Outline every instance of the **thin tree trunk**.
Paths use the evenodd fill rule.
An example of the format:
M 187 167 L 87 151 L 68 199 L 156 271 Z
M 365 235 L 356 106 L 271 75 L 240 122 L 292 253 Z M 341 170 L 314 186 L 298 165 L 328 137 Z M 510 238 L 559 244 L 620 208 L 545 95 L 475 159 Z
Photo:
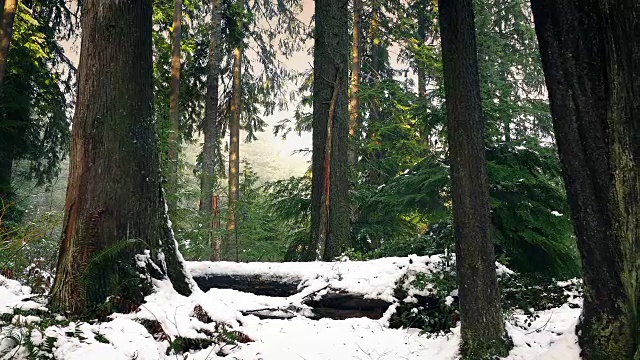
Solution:
M 7 210 L 8 205 L 9 207 L 10 198 L 12 191 L 11 184 L 13 161 L 10 154 L 5 153 L 1 153 L 0 162 L 0 217 L 3 213 L 3 210 Z
M 52 308 L 60 312 L 68 311 L 73 314 L 86 314 L 109 298 L 114 310 L 126 312 L 142 301 L 151 284 L 139 273 L 147 273 L 156 278 L 169 278 L 178 292 L 187 295 L 191 291 L 164 208 L 160 177 L 158 153 L 152 108 L 152 5 L 150 0 L 121 0 L 117 1 L 85 0 L 82 7 L 82 37 L 79 67 L 79 85 L 72 131 L 71 165 L 65 205 L 65 214 L 55 281 L 52 292 Z M 146 262 L 146 269 L 139 266 Z
M 219 233 L 219 230 L 221 226 L 219 204 L 219 196 L 215 195 L 212 199 L 212 212 L 210 237 L 211 237 L 212 252 L 210 258 L 211 261 L 222 261 L 222 238 Z
M 179 157 L 181 141 L 180 136 L 180 122 L 179 95 L 180 83 L 181 61 L 181 33 L 182 11 L 182 0 L 174 0 L 174 13 L 172 39 L 171 72 L 170 109 L 171 130 L 169 134 L 169 147 L 168 162 L 169 166 L 168 177 L 168 190 L 169 194 L 168 201 L 170 210 L 175 210 L 177 206 L 178 176 L 179 170 Z
M 9 48 L 13 33 L 13 25 L 18 4 L 18 0 L 4 0 L 4 7 L 0 27 L 0 88 L 3 84 L 5 74 Z
M 205 104 L 205 117 L 203 127 L 204 138 L 201 185 L 200 212 L 203 216 L 212 217 L 210 225 L 213 229 L 215 222 L 219 223 L 219 216 L 216 221 L 214 201 L 217 205 L 217 195 L 214 200 L 214 189 L 216 181 L 215 173 L 219 147 L 219 126 L 220 122 L 218 117 L 219 80 L 221 56 L 221 0 L 212 0 L 211 29 L 209 52 L 207 82 L 207 92 Z M 213 230 L 208 233 L 212 248 L 211 261 L 221 261 L 221 237 Z
M 640 323 L 638 311 L 640 307 L 640 159 L 640 79 L 637 74 L 640 67 L 640 38 L 639 34 L 640 4 L 636 1 L 619 1 L 597 0 L 562 2 L 547 0 L 532 0 L 532 7 L 551 107 L 554 129 L 572 216 L 583 267 L 584 301 L 578 336 L 583 358 L 587 360 L 614 359 L 640 359 Z
M 372 17 L 369 31 L 370 35 L 371 61 L 371 66 L 370 71 L 373 84 L 378 84 L 383 80 L 384 64 L 383 56 L 386 49 L 382 46 L 380 27 L 380 17 L 381 9 L 379 3 L 374 2 L 372 6 Z M 379 124 L 381 117 L 381 108 L 380 103 L 374 95 L 371 100 L 369 106 L 370 113 L 368 119 L 369 135 L 369 141 L 376 146 L 380 144 L 379 135 L 375 132 L 376 128 Z M 368 176 L 369 183 L 377 186 L 381 184 L 382 180 L 382 173 L 375 166 L 370 168 Z M 378 163 L 382 159 L 383 153 L 375 148 L 372 152 L 371 157 L 374 163 Z
M 348 64 L 349 58 L 348 9 L 343 2 L 336 0 L 316 0 L 315 5 L 316 24 L 315 29 L 313 103 L 312 205 L 311 213 L 313 253 L 306 256 L 311 259 L 329 260 L 339 255 L 349 245 L 348 167 L 348 142 L 349 130 L 348 89 Z
M 457 272 L 462 326 L 461 331 L 462 340 L 461 347 L 463 357 L 473 354 L 480 358 L 490 355 L 506 355 L 507 350 L 503 339 L 504 331 L 493 249 L 490 233 L 489 199 L 484 140 L 485 127 L 482 114 L 478 72 L 473 7 L 473 0 L 440 0 L 439 5 L 447 116 L 448 137 L 451 165 L 452 193 Z
M 426 41 L 427 18 L 426 14 L 427 8 L 427 4 L 425 0 L 419 0 L 418 19 L 418 40 L 421 47 L 426 45 Z M 418 91 L 418 95 L 421 97 L 426 97 L 426 78 L 425 67 L 423 59 L 417 59 L 416 63 L 417 63 Z
M 237 234 L 237 218 L 236 209 L 239 198 L 239 138 L 241 107 L 241 76 L 242 54 L 242 49 L 238 47 L 233 50 L 233 96 L 231 106 L 231 117 L 229 127 L 230 136 L 229 151 L 229 199 L 227 228 L 228 245 L 235 244 L 237 256 L 238 250 L 237 248 L 238 243 Z
M 348 156 L 349 166 L 354 170 L 358 160 L 357 141 L 359 139 L 360 127 L 360 99 L 359 92 L 361 72 L 362 32 L 362 0 L 353 0 L 353 34 L 351 55 L 352 59 L 351 66 L 351 90 L 349 108 L 349 136 L 351 140 L 348 149 Z

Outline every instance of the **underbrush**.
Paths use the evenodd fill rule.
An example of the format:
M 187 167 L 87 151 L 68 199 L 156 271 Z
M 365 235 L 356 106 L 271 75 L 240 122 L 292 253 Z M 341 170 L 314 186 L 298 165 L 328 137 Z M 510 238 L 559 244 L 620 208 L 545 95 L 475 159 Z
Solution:
M 394 294 L 399 301 L 396 311 L 390 319 L 390 328 L 416 328 L 427 334 L 442 334 L 449 333 L 457 324 L 460 319 L 459 306 L 455 270 L 455 266 L 449 263 L 443 262 L 436 271 L 427 274 L 423 273 L 405 274 L 397 284 Z M 565 305 L 576 308 L 581 306 L 582 289 L 580 280 L 575 279 L 564 281 L 557 281 L 530 277 L 508 272 L 501 272 L 499 276 L 499 286 L 501 291 L 503 312 L 506 320 L 512 320 L 515 315 L 525 315 L 527 320 L 517 326 L 530 327 L 532 322 L 539 316 L 537 312 Z

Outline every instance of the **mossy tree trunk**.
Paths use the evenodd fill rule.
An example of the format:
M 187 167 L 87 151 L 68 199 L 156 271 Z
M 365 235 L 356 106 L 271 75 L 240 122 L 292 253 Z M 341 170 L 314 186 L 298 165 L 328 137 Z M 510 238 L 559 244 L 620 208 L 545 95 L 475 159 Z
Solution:
M 349 127 L 348 92 L 349 34 L 348 30 L 349 16 L 347 2 L 335 0 L 315 0 L 315 11 L 314 81 L 313 86 L 313 143 L 312 166 L 312 198 L 311 215 L 313 254 L 307 254 L 310 259 L 330 260 L 339 255 L 349 244 L 348 166 L 348 145 Z
M 464 359 L 484 359 L 491 355 L 505 355 L 504 330 L 496 272 L 493 246 L 490 236 L 489 192 L 486 165 L 484 138 L 485 128 L 482 112 L 478 72 L 473 7 L 473 0 L 440 0 L 439 5 L 447 117 L 448 140 L 451 165 L 452 193 L 456 259 L 461 319 L 461 350 Z
M 13 26 L 18 4 L 18 0 L 4 0 L 4 4 L 0 27 L 0 92 L 5 75 L 8 53 L 13 32 Z
M 211 260 L 216 261 L 221 260 L 221 237 L 213 230 L 220 221 L 214 202 L 218 203 L 214 193 L 216 182 L 216 177 L 215 173 L 217 168 L 220 131 L 220 121 L 218 115 L 219 82 L 221 55 L 221 0 L 211 0 L 212 9 L 210 25 L 211 29 L 209 50 L 207 84 L 207 91 L 205 103 L 205 116 L 203 125 L 204 141 L 202 156 L 201 195 L 199 209 L 202 215 L 211 219 L 208 224 L 212 230 L 209 234 L 209 238 L 212 247 Z
M 241 108 L 241 72 L 243 51 L 242 48 L 242 41 L 238 39 L 238 43 L 233 52 L 233 70 L 232 68 L 233 83 L 231 107 L 231 116 L 229 124 L 229 156 L 228 201 L 227 238 L 227 249 L 234 248 L 236 261 L 238 260 L 237 217 L 236 210 L 239 197 L 239 167 L 240 163 L 239 142 L 240 130 Z M 242 4 L 242 0 L 238 0 L 238 4 Z
M 640 3 L 636 1 L 619 1 L 597 0 L 573 1 L 532 0 L 534 19 L 551 106 L 554 129 L 575 230 L 583 266 L 584 296 L 583 311 L 579 328 L 579 340 L 583 358 L 589 360 L 612 359 L 640 359 L 639 341 L 640 325 L 638 317 L 640 273 L 640 40 Z
M 179 158 L 181 142 L 180 129 L 180 102 L 179 97 L 181 65 L 181 34 L 182 12 L 182 0 L 174 0 L 174 13 L 172 33 L 171 72 L 170 103 L 170 124 L 168 162 L 169 169 L 167 172 L 167 188 L 169 209 L 173 211 L 177 208 L 178 198 L 178 190 Z
M 146 291 L 138 285 L 150 284 L 141 278 L 139 273 L 146 273 L 156 278 L 169 278 L 178 292 L 187 295 L 191 290 L 166 214 L 160 181 L 159 162 L 152 108 L 152 5 L 150 0 L 121 0 L 117 1 L 85 0 L 82 7 L 82 36 L 79 69 L 79 87 L 73 124 L 70 174 L 65 204 L 63 230 L 51 302 L 54 311 L 67 311 L 73 314 L 87 314 L 110 297 L 117 310 L 125 310 L 142 301 Z
M 361 131 L 360 108 L 360 96 L 359 91 L 361 79 L 362 34 L 362 17 L 363 7 L 362 0 L 353 0 L 353 24 L 351 54 L 351 89 L 349 103 L 349 138 L 351 139 L 348 149 L 348 160 L 351 171 L 355 171 L 355 167 L 358 160 L 358 153 L 357 149 Z

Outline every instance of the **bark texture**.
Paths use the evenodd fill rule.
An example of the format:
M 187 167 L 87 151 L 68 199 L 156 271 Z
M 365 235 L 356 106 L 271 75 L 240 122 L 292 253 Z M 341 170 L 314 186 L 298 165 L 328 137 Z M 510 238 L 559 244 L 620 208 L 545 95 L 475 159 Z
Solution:
M 13 27 L 15 16 L 17 10 L 18 0 L 4 0 L 4 5 L 0 27 L 0 87 L 2 86 L 5 74 L 9 48 L 13 33 Z
M 490 223 L 489 202 L 484 140 L 485 127 L 482 115 L 478 73 L 473 8 L 473 0 L 440 0 L 439 5 L 447 115 L 448 140 L 451 163 L 452 193 L 457 272 L 462 325 L 461 332 L 463 357 L 474 358 L 485 352 L 498 352 L 504 332 L 492 241 L 490 237 Z
M 426 42 L 426 32 L 428 24 L 427 21 L 427 0 L 419 0 L 418 19 L 418 39 L 420 46 L 424 46 Z M 426 76 L 424 62 L 420 59 L 416 60 L 417 66 L 418 88 L 418 95 L 421 97 L 426 97 Z
M 584 296 L 583 311 L 579 328 L 579 340 L 583 358 L 589 360 L 612 359 L 640 359 L 639 343 L 640 327 L 638 318 L 640 271 L 640 114 L 640 3 L 631 0 L 621 1 L 596 0 L 570 1 L 532 0 L 532 7 L 551 106 L 554 129 L 575 230 L 583 266 Z
M 311 213 L 313 249 L 316 253 L 306 256 L 312 259 L 330 260 L 339 255 L 347 246 L 349 242 L 348 169 L 348 161 L 347 157 L 349 128 L 348 97 L 348 77 L 349 43 L 348 23 L 349 14 L 347 1 L 331 0 L 316 0 L 315 5 L 315 27 L 313 107 L 312 204 Z
M 82 37 L 79 70 L 79 87 L 73 124 L 70 174 L 65 204 L 65 214 L 55 282 L 52 292 L 52 307 L 58 311 L 68 311 L 73 314 L 81 314 L 91 310 L 111 296 L 111 300 L 134 304 L 141 301 L 142 291 L 136 285 L 141 282 L 139 272 L 149 271 L 153 277 L 171 279 L 175 289 L 182 294 L 190 294 L 190 288 L 165 211 L 160 179 L 158 154 L 152 108 L 152 49 L 151 45 L 152 7 L 150 0 L 122 0 L 116 1 L 84 0 L 82 10 Z M 138 260 L 146 260 L 146 270 L 135 261 L 134 254 L 143 254 Z M 150 256 L 143 256 L 147 249 Z
M 169 193 L 168 202 L 170 210 L 175 210 L 177 206 L 178 174 L 179 170 L 179 157 L 181 141 L 180 136 L 180 121 L 179 96 L 180 84 L 181 62 L 181 33 L 182 11 L 182 0 L 174 0 L 174 13 L 172 37 L 171 76 L 170 103 L 170 112 L 171 130 L 169 134 L 169 155 L 168 164 L 169 168 L 168 175 L 168 184 L 167 188 Z
M 7 152 L 0 151 L 0 216 L 4 215 L 3 214 L 3 210 L 6 210 L 8 206 L 10 201 L 11 189 L 11 177 L 13 165 L 13 161 L 10 154 Z
M 348 148 L 348 158 L 349 166 L 354 170 L 358 160 L 357 141 L 359 138 L 361 124 L 360 115 L 360 99 L 359 90 L 361 79 L 362 28 L 362 13 L 363 9 L 362 0 L 353 0 L 353 25 L 351 55 L 351 89 L 349 107 L 349 137 L 351 141 Z
M 204 141 L 202 155 L 201 197 L 199 209 L 202 215 L 211 218 L 210 225 L 212 229 L 220 226 L 220 220 L 217 206 L 217 196 L 213 196 L 216 182 L 215 172 L 217 167 L 220 131 L 220 122 L 218 114 L 219 83 L 221 55 L 221 0 L 211 0 L 212 9 L 211 18 L 211 30 L 209 50 L 207 82 L 207 91 L 205 103 L 205 116 L 203 126 Z M 221 237 L 211 230 L 209 237 L 212 247 L 212 253 L 211 260 L 216 261 L 221 260 Z
M 241 79 L 242 51 L 241 47 L 236 47 L 233 52 L 233 96 L 231 106 L 231 117 L 229 125 L 230 140 L 229 143 L 229 197 L 228 216 L 226 228 L 227 230 L 227 245 L 234 244 L 237 261 L 238 255 L 237 222 L 236 209 L 239 198 L 239 167 L 240 163 L 239 156 L 239 138 L 241 111 Z

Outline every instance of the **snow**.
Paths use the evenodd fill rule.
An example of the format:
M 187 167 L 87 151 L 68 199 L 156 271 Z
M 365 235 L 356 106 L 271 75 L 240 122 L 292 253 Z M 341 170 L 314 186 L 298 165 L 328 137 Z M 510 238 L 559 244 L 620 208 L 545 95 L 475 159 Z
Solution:
M 23 286 L 17 281 L 5 278 L 4 276 L 0 275 L 0 314 L 5 313 L 13 313 L 13 309 L 30 310 L 34 309 L 39 310 L 45 310 L 44 305 L 29 299 L 33 297 L 30 287 Z
M 286 360 L 377 359 L 381 360 L 414 359 L 453 360 L 459 358 L 460 326 L 445 335 L 422 334 L 416 329 L 392 329 L 388 327 L 389 319 L 398 305 L 392 294 L 396 281 L 410 271 L 430 272 L 437 268 L 442 260 L 441 256 L 422 257 L 412 256 L 405 258 L 390 258 L 361 262 L 354 261 L 302 263 L 187 263 L 192 273 L 198 275 L 214 272 L 275 276 L 300 282 L 299 293 L 286 298 L 255 295 L 227 289 L 212 289 L 206 292 L 197 291 L 188 297 L 177 294 L 169 281 L 154 281 L 156 292 L 148 296 L 139 311 L 129 314 L 113 314 L 109 321 L 98 323 L 71 323 L 67 326 L 51 326 L 43 330 L 22 330 L 36 344 L 41 344 L 48 338 L 55 338 L 54 359 L 84 359 L 109 360 L 130 359 L 149 360 L 185 358 L 201 360 L 218 359 L 220 351 L 231 354 L 225 358 L 241 360 Z M 580 350 L 574 333 L 581 309 L 566 305 L 537 313 L 536 319 L 515 313 L 506 320 L 506 328 L 515 345 L 506 360 L 578 360 Z M 302 303 L 303 297 L 329 289 L 344 290 L 394 302 L 381 319 L 356 318 L 343 320 L 322 319 L 314 320 L 296 315 L 308 309 Z M 167 355 L 171 340 L 177 337 L 208 338 L 201 330 L 216 331 L 216 323 L 224 323 L 230 329 L 240 331 L 255 341 L 234 345 L 213 345 L 201 350 L 195 350 L 186 356 Z M 13 308 L 30 304 L 31 308 L 46 309 L 43 305 L 29 299 L 29 289 L 12 280 L 0 278 L 0 312 L 11 312 Z M 27 354 L 25 347 L 17 347 L 6 337 L 0 335 L 0 359 L 24 359 Z M 263 319 L 244 313 L 264 309 L 280 309 L 285 313 L 290 306 L 296 308 L 289 319 Z M 160 322 L 166 337 L 156 339 L 139 322 L 140 318 Z M 200 306 L 214 322 L 204 324 L 193 315 L 195 306 Z M 37 316 L 19 316 L 13 318 L 36 326 L 40 320 Z M 496 265 L 499 273 L 511 273 L 504 266 Z M 448 304 L 453 301 L 453 293 L 447 299 Z M 3 356 L 3 348 L 11 351 Z M 79 338 L 69 333 L 82 334 Z
M 438 269 L 445 259 L 443 255 L 423 256 L 411 255 L 407 257 L 391 257 L 365 261 L 308 262 L 269 263 L 201 262 L 186 262 L 187 268 L 195 278 L 211 274 L 217 274 L 255 276 L 263 276 L 268 273 L 268 277 L 277 278 L 283 281 L 299 282 L 300 297 L 304 297 L 311 293 L 322 294 L 321 288 L 334 291 L 347 291 L 353 294 L 360 294 L 367 298 L 384 300 L 390 302 L 396 301 L 393 294 L 397 282 L 405 275 L 419 272 L 430 273 Z M 512 274 L 513 272 L 501 264 L 495 263 L 498 274 Z

